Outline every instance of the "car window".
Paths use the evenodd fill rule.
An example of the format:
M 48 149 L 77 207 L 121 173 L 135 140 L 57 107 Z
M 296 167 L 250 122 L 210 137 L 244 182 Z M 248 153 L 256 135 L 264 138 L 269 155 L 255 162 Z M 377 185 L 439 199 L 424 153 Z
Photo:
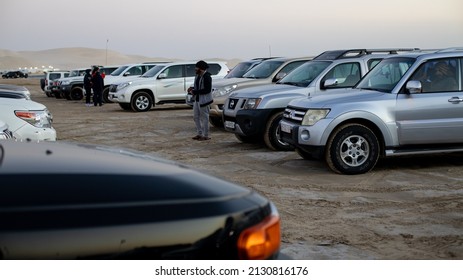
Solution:
M 290 72 L 306 62 L 308 61 L 293 61 L 295 62 L 291 62 L 286 65 L 279 71 L 277 75 L 280 74 L 278 79 L 275 75 L 273 82 L 276 82 L 277 80 L 282 78 L 281 75 L 282 73 L 285 76 L 290 73 Z
M 143 73 L 142 68 L 142 66 L 135 66 L 133 67 L 128 70 L 129 74 L 127 75 L 132 76 L 139 76 L 143 74 L 142 71 Z
M 228 78 L 241 77 L 251 68 L 254 63 L 255 62 L 242 62 L 238 64 L 224 77 Z
M 50 73 L 49 78 L 49 80 L 52 80 L 57 79 L 61 77 L 61 73 Z
M 439 92 L 458 91 L 462 89 L 457 85 L 461 84 L 460 77 L 457 70 L 462 60 L 455 58 L 450 58 L 448 59 L 443 59 L 431 60 L 424 63 L 418 68 L 416 72 L 412 75 L 411 80 L 417 80 L 421 82 L 422 89 L 422 93 L 435 92 Z
M 374 68 L 382 59 L 378 58 L 374 59 L 372 59 L 368 60 L 367 64 L 368 70 L 370 70 Z
M 328 79 L 337 79 L 338 83 L 334 85 L 330 86 L 330 88 L 341 88 L 352 87 L 359 81 L 361 77 L 360 68 L 360 64 L 356 62 L 350 63 L 345 63 L 337 65 L 334 67 L 326 74 L 322 80 L 322 82 Z
M 217 75 L 220 71 L 222 67 L 218 64 L 214 63 L 210 63 L 212 64 L 209 64 L 208 72 L 212 75 Z
M 110 74 L 113 76 L 118 76 L 123 72 L 125 72 L 123 71 L 129 67 L 127 66 L 121 66 L 115 70 Z
M 189 65 L 185 65 L 186 69 L 186 76 L 189 77 L 194 77 L 196 73 L 195 70 L 195 64 L 187 64 Z
M 288 84 L 303 87 L 307 87 L 315 78 L 319 76 L 321 72 L 327 68 L 332 62 L 328 61 L 318 61 L 315 60 L 304 63 L 292 71 L 286 76 L 277 83 Z
M 392 90 L 397 84 L 402 77 L 415 62 L 415 58 L 408 58 L 401 57 L 397 58 L 392 58 L 383 60 L 367 74 L 357 86 L 357 88 L 362 89 L 368 89 L 386 92 L 391 92 Z
M 162 72 L 165 74 L 166 74 L 166 79 L 177 78 L 181 78 L 183 75 L 183 65 L 175 65 L 167 68 Z
M 267 78 L 275 72 L 275 71 L 285 62 L 280 60 L 276 61 L 272 61 L 268 60 L 270 61 L 265 61 L 250 70 L 243 75 L 244 78 L 262 79 Z

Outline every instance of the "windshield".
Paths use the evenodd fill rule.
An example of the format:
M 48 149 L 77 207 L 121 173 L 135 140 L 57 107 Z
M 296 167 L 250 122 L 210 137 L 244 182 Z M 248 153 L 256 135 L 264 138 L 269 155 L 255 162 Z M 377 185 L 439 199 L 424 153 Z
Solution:
M 250 68 L 255 62 L 242 62 L 238 64 L 224 77 L 227 78 L 241 78 Z
M 275 71 L 277 69 L 285 62 L 281 61 L 272 61 L 268 60 L 261 63 L 247 72 L 243 75 L 244 78 L 261 79 L 267 78 L 271 76 Z
M 153 77 L 165 67 L 164 65 L 156 65 L 156 66 L 152 68 L 146 72 L 142 75 L 140 76 L 144 78 L 149 78 Z
M 277 83 L 280 84 L 287 84 L 302 87 L 307 87 L 315 78 L 319 76 L 321 72 L 329 66 L 333 62 L 325 61 L 310 61 L 303 64 L 292 71 L 286 76 Z
M 356 88 L 360 89 L 364 89 L 373 90 L 384 92 L 391 92 L 403 76 L 409 69 L 415 61 L 415 58 L 397 57 L 398 58 L 384 59 L 368 73 L 359 83 Z
M 122 66 L 113 71 L 110 75 L 115 76 L 119 76 L 124 70 L 128 68 L 128 66 Z

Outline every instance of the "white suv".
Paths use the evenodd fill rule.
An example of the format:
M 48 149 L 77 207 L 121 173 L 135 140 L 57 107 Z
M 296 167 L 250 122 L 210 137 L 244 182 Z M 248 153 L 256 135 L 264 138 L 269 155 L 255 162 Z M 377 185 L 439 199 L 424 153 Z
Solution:
M 109 93 L 109 89 L 112 84 L 117 84 L 133 79 L 142 75 L 155 66 L 161 62 L 156 63 L 147 63 L 129 64 L 123 65 L 119 67 L 110 74 L 105 76 L 104 80 L 104 84 L 103 97 L 104 102 L 109 103 L 111 102 L 108 97 Z
M 194 83 L 195 71 L 195 66 L 196 62 L 176 62 L 156 66 L 138 78 L 125 82 L 119 84 L 110 88 L 109 96 L 109 100 L 113 102 L 119 103 L 120 107 L 125 110 L 131 110 L 137 112 L 142 112 L 150 110 L 155 104 L 174 103 L 185 104 L 186 92 L 188 87 Z M 229 69 L 225 62 L 217 61 L 208 61 L 209 71 L 213 79 L 223 78 L 228 73 Z
M 48 109 L 42 104 L 26 99 L 4 98 L 0 98 L 0 120 L 4 121 L 8 126 L 14 137 L 18 140 L 47 141 L 56 141 L 56 132 L 52 125 L 52 116 Z

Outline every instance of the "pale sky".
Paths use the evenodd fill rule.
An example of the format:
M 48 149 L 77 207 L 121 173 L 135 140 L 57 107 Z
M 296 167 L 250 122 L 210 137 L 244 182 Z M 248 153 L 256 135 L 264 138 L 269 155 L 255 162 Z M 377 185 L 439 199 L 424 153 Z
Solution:
M 41 50 L 70 47 L 84 47 L 113 50 L 124 54 L 184 59 L 213 58 L 236 58 L 245 59 L 264 56 L 301 56 L 314 55 L 329 49 L 405 47 L 438 48 L 463 46 L 463 1 L 459 0 L 247 0 L 129 0 L 122 1 L 109 0 L 0 0 L 0 48 L 13 51 Z

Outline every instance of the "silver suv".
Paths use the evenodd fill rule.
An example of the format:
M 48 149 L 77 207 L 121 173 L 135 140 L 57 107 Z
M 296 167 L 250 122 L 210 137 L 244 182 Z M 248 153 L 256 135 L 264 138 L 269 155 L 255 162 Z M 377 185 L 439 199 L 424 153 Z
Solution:
M 213 83 L 213 92 L 212 92 L 214 101 L 211 105 L 209 122 L 214 126 L 219 127 L 223 126 L 222 117 L 223 119 L 223 107 L 226 100 L 234 90 L 265 84 L 275 83 L 300 65 L 312 59 L 312 57 L 302 57 L 298 58 L 274 58 L 266 60 L 262 62 L 248 71 L 240 78 L 235 78 L 225 79 Z
M 288 105 L 280 123 L 281 139 L 295 147 L 297 152 L 304 158 L 322 158 L 334 172 L 346 174 L 360 174 L 370 171 L 381 157 L 436 153 L 459 152 L 463 150 L 463 49 L 448 49 L 431 52 L 413 52 L 384 59 L 359 82 L 354 89 L 348 93 L 322 95 L 313 97 L 294 99 Z
M 234 91 L 226 101 L 223 111 L 224 124 L 225 130 L 233 133 L 241 142 L 257 142 L 263 140 L 268 147 L 273 150 L 294 150 L 291 146 L 279 139 L 279 124 L 285 108 L 292 99 L 323 94 L 338 89 L 351 89 L 367 72 L 384 58 L 400 51 L 396 49 L 380 50 L 350 49 L 343 50 L 326 51 L 313 59 L 301 65 L 275 84 L 262 85 Z

